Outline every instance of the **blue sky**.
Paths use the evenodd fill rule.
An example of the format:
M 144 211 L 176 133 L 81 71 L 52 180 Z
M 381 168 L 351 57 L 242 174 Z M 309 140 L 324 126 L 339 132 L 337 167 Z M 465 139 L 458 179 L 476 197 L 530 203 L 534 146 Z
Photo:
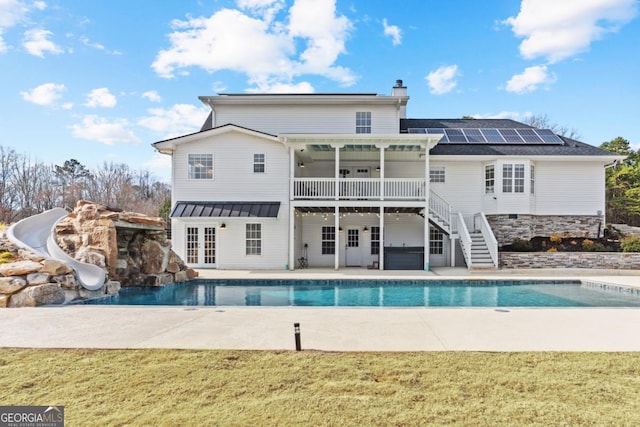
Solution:
M 134 170 L 149 169 L 160 179 L 169 179 L 169 159 L 153 152 L 152 142 L 198 130 L 208 112 L 196 97 L 224 92 L 373 92 L 388 95 L 396 79 L 402 79 L 410 92 L 409 118 L 505 117 L 520 120 L 545 113 L 554 123 L 578 130 L 582 141 L 595 145 L 621 135 L 640 149 L 640 27 L 638 0 L 410 0 L 399 2 L 376 0 L 189 0 L 163 2 L 147 0 L 70 1 L 54 0 L 0 0 L 0 125 L 2 129 L 0 144 L 44 162 L 59 164 L 73 157 L 92 169 L 105 162 L 126 163 Z

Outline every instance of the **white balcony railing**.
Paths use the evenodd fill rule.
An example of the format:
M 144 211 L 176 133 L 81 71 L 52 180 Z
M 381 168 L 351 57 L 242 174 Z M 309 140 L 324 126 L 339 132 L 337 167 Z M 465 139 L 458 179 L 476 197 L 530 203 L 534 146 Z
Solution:
M 338 183 L 338 199 L 343 200 L 353 199 L 378 200 L 382 198 L 379 178 L 339 178 Z M 336 180 L 332 178 L 293 178 L 293 199 L 336 199 Z M 425 200 L 425 180 L 417 178 L 393 178 L 384 180 L 384 199 L 395 200 Z

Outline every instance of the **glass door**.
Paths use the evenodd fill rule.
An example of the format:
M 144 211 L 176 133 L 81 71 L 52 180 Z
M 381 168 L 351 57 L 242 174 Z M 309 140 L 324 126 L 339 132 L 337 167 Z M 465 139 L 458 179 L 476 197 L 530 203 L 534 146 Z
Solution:
M 212 268 L 216 267 L 216 228 L 208 226 L 188 226 L 186 229 L 186 263 L 193 267 L 197 267 Z

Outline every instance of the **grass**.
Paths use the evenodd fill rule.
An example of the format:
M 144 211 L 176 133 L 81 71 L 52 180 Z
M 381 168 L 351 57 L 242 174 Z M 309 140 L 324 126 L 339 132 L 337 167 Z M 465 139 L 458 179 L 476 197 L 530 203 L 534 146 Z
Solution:
M 0 405 L 64 405 L 66 426 L 123 425 L 189 426 L 194 425 L 277 426 L 462 425 L 492 426 L 499 425 L 640 425 L 640 353 L 478 353 L 472 352 L 354 353 L 160 350 L 45 350 L 0 348 Z

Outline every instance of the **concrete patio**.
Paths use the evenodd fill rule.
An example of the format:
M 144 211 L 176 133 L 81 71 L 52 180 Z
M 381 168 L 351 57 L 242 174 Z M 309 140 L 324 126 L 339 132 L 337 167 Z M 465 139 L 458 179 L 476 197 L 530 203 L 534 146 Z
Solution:
M 63 348 L 149 348 L 291 350 L 295 348 L 293 323 L 301 323 L 302 349 L 328 351 L 635 351 L 640 351 L 640 308 L 381 308 L 215 307 L 103 306 L 74 305 L 59 307 L 0 309 L 0 323 L 3 327 L 0 343 L 2 347 Z M 563 276 L 640 288 L 640 272 L 602 271 L 580 276 L 576 271 L 503 271 L 470 274 L 466 269 L 436 269 L 431 272 L 380 272 L 358 269 L 351 270 L 237 271 L 201 270 L 201 277 L 222 278 L 355 278 L 359 277 L 440 279 L 445 278 L 504 278 L 511 275 L 520 278 L 556 278 Z

